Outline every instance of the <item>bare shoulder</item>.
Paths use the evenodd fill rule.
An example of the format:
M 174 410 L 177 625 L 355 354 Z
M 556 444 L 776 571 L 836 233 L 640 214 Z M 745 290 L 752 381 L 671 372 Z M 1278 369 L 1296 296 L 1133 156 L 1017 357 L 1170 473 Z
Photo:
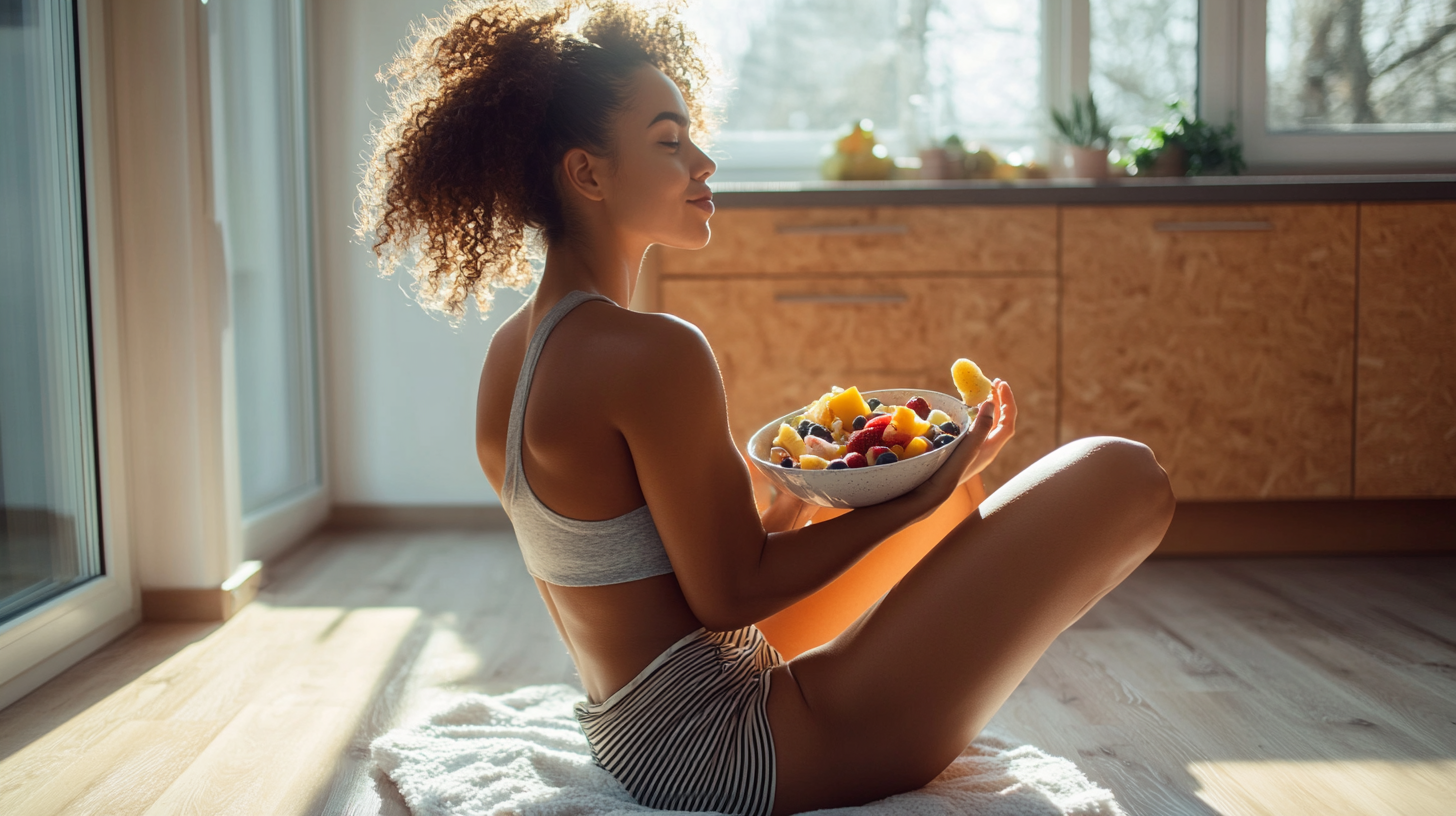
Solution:
M 611 377 L 637 381 L 635 385 L 642 385 L 640 378 L 660 377 L 663 373 L 708 367 L 716 371 L 716 364 L 706 338 L 696 326 L 671 314 L 637 312 L 603 303 L 588 303 L 578 308 L 585 313 L 572 329 L 572 347 L 583 350 L 582 364 Z

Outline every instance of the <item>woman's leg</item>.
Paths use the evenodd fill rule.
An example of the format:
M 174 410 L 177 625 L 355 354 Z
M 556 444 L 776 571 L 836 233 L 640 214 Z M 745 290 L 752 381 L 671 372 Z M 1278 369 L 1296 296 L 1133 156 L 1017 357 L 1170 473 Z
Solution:
M 1170 521 L 1175 503 L 1165 474 L 1146 445 L 1099 436 L 1066 444 L 1015 477 L 951 532 L 870 610 L 838 637 L 774 670 L 768 709 L 777 754 L 778 784 L 774 816 L 812 809 L 853 805 L 923 786 L 948 766 L 983 728 L 1059 633 L 1126 577 L 1158 545 Z
M 978 475 L 964 484 L 930 516 L 890 537 L 832 582 L 756 625 L 766 638 L 785 659 L 791 659 L 810 649 L 828 643 L 857 620 L 953 529 L 973 513 L 985 496 L 982 481 Z M 813 517 L 817 523 L 852 511 L 820 507 Z

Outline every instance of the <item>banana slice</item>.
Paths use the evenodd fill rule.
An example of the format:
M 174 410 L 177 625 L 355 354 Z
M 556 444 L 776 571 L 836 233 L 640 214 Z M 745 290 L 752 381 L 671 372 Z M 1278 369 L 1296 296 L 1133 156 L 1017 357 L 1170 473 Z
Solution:
M 993 384 L 982 372 L 975 362 L 961 357 L 952 365 L 951 372 L 954 382 L 963 402 L 968 406 L 975 407 L 979 405 L 992 395 Z

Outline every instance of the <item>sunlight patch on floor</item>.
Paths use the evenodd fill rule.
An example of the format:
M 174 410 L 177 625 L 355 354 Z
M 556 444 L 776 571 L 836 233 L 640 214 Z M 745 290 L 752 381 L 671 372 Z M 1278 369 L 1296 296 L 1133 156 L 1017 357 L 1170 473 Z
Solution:
M 1378 760 L 1343 760 L 1339 761 L 1229 761 L 1191 763 L 1187 769 L 1201 784 L 1197 795 L 1224 816 L 1346 816 L 1448 816 L 1456 812 L 1456 759 L 1402 762 Z

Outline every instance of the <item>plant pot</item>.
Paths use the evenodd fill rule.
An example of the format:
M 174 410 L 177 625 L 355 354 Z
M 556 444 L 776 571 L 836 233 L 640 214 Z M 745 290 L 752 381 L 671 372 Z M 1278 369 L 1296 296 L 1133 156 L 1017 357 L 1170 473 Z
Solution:
M 1108 175 L 1108 160 L 1109 150 L 1105 148 L 1092 148 L 1073 146 L 1068 146 L 1066 150 L 1071 162 L 1070 175 L 1076 178 L 1105 179 Z
M 1149 176 L 1184 176 L 1187 172 L 1187 153 L 1181 144 L 1169 143 L 1160 151 L 1149 170 Z

